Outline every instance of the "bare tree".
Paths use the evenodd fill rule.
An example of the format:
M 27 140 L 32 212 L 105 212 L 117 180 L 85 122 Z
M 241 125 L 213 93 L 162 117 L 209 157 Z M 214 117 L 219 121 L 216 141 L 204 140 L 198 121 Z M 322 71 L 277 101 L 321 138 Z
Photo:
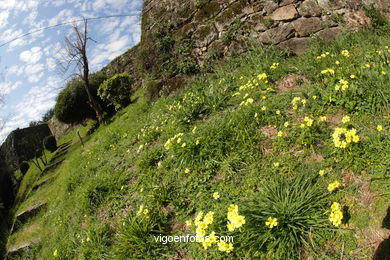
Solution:
M 66 37 L 65 40 L 66 45 L 65 48 L 65 56 L 64 58 L 65 66 L 63 66 L 63 70 L 64 74 L 68 69 L 74 65 L 78 70 L 77 75 L 83 80 L 85 89 L 88 97 L 88 103 L 95 112 L 99 123 L 101 123 L 103 119 L 103 111 L 100 105 L 96 99 L 92 94 L 89 79 L 89 66 L 87 54 L 87 44 L 89 40 L 93 40 L 88 36 L 87 25 L 87 19 L 83 18 L 83 26 L 79 27 L 76 23 L 72 25 L 73 29 L 73 33 L 72 37 Z

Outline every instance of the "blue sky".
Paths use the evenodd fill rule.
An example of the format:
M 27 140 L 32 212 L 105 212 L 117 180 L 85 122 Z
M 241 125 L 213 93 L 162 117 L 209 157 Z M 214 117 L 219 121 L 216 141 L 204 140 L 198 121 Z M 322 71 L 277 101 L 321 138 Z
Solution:
M 89 36 L 96 42 L 89 41 L 88 52 L 91 72 L 99 70 L 110 61 L 139 42 L 140 38 L 140 12 L 142 5 L 142 0 L 0 0 L 0 45 L 13 39 L 18 36 L 37 29 L 75 20 L 79 20 L 83 17 L 88 18 L 116 15 L 131 15 L 126 17 L 91 20 L 88 23 Z M 45 112 L 54 106 L 56 97 L 59 91 L 64 85 L 68 76 L 61 74 L 56 60 L 61 59 L 61 53 L 65 44 L 63 39 L 72 32 L 71 24 L 41 31 L 16 40 L 0 48 L 0 92 L 4 97 L 4 102 L 0 108 L 0 118 L 6 123 L 0 132 L 0 142 L 4 139 L 12 129 L 27 127 L 30 121 L 39 120 Z

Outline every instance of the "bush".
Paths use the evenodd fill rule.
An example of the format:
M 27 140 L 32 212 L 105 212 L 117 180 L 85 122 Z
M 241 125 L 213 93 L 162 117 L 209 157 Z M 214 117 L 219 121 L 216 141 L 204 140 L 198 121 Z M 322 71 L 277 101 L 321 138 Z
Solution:
M 25 175 L 27 172 L 30 166 L 29 165 L 26 161 L 24 161 L 20 164 L 19 168 L 22 174 Z
M 104 81 L 100 86 L 98 90 L 98 96 L 104 101 L 114 106 L 116 110 L 126 107 L 130 102 L 130 95 L 132 91 L 132 83 L 133 83 L 128 74 L 124 73 L 122 74 L 117 74 L 110 78 Z
M 46 149 L 51 152 L 55 152 L 53 151 L 57 150 L 57 145 L 55 137 L 51 135 L 52 136 L 49 136 L 45 137 L 43 141 L 44 147 Z
M 58 95 L 54 109 L 54 114 L 56 118 L 60 121 L 64 123 L 71 124 L 77 124 L 82 122 L 86 119 L 95 119 L 96 115 L 94 111 L 88 104 L 88 98 L 87 94 L 85 90 L 83 81 L 78 78 L 74 78 L 68 81 L 64 89 Z M 103 81 L 107 79 L 105 75 L 101 73 L 90 74 L 90 83 L 92 95 L 94 96 L 101 105 L 103 110 L 106 112 L 112 112 L 108 107 L 97 95 L 97 90 L 99 86 Z

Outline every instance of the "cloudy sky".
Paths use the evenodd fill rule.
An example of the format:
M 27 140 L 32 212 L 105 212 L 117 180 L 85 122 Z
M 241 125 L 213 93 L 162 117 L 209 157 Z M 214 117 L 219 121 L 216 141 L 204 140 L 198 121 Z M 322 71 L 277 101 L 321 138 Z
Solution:
M 88 20 L 89 35 L 94 41 L 89 41 L 88 52 L 91 72 L 97 71 L 111 60 L 139 42 L 140 36 L 140 12 L 142 5 L 142 0 L 0 0 L 0 45 L 5 45 L 0 47 L 0 93 L 4 95 L 0 110 L 0 117 L 6 124 L 0 132 L 0 142 L 14 129 L 26 127 L 32 121 L 39 120 L 45 112 L 54 106 L 56 97 L 60 89 L 65 83 L 67 76 L 60 73 L 57 60 L 61 59 L 61 55 L 64 45 L 64 38 L 72 32 L 72 24 L 57 26 L 56 25 L 86 18 L 93 18 L 120 15 L 127 15 L 129 16 L 95 19 Z M 39 31 L 10 42 L 12 40 L 31 31 Z M 40 28 L 53 27 L 49 29 L 40 30 Z

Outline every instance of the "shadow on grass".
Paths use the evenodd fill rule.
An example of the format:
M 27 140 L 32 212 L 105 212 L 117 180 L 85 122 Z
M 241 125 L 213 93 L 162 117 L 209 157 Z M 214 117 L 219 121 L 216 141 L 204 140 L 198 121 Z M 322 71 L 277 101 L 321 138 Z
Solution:
M 373 258 L 375 260 L 390 260 L 390 235 L 388 238 L 382 241 L 376 250 L 374 255 Z M 390 229 L 390 205 L 387 210 L 387 213 L 385 217 L 382 222 L 382 228 Z

